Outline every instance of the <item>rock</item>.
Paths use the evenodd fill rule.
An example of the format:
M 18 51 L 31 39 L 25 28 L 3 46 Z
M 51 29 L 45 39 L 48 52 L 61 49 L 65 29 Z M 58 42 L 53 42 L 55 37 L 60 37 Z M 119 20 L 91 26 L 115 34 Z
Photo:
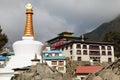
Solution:
M 93 77 L 93 79 L 91 80 L 103 80 L 100 76 L 97 76 Z
M 10 79 L 12 80 L 67 80 L 65 79 L 64 79 L 63 74 L 54 69 L 50 68 L 48 65 L 44 64 L 36 64 L 38 65 L 29 67 L 29 69 L 22 72 L 20 70 L 19 74 L 15 75 Z
M 85 80 L 120 80 L 120 59 L 114 62 L 108 66 L 107 66 L 95 73 L 89 75 Z

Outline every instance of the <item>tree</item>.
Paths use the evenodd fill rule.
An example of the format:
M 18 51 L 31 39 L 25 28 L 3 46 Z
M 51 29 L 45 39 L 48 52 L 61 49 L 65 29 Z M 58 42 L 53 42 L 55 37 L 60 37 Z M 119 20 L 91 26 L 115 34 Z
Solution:
M 105 34 L 103 41 L 108 42 L 114 43 L 115 52 L 115 56 L 120 57 L 120 32 L 109 32 Z
M 0 51 L 3 47 L 8 41 L 7 35 L 6 35 L 3 33 L 2 32 L 1 25 L 0 28 Z

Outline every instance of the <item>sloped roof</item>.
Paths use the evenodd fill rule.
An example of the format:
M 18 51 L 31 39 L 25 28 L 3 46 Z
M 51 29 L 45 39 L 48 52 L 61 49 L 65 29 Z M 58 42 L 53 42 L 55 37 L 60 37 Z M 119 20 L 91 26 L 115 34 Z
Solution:
M 0 56 L 0 61 L 3 61 L 7 59 L 8 58 L 4 56 Z
M 79 73 L 77 74 L 82 73 L 89 73 L 87 74 L 92 73 L 96 72 L 96 71 L 101 69 L 103 67 L 101 66 L 77 66 L 76 71 L 76 73 Z
M 71 32 L 61 32 L 63 33 L 59 33 L 58 35 L 67 34 L 75 34 Z
M 64 56 L 44 56 L 44 59 L 47 60 L 65 60 L 67 58 Z
M 48 54 L 52 53 L 59 54 L 63 51 L 59 50 L 43 50 L 43 53 L 50 53 Z

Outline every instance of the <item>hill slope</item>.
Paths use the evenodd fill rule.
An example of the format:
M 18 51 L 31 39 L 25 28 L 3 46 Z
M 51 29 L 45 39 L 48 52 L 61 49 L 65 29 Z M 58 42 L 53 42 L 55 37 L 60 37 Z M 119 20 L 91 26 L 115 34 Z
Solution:
M 118 16 L 118 17 L 111 21 L 107 23 L 105 23 L 101 25 L 97 28 L 91 32 L 85 34 L 85 37 L 89 39 L 86 40 L 97 41 L 102 41 L 105 33 L 107 33 L 111 31 L 115 32 L 119 32 L 120 30 L 120 16 Z
M 118 59 L 118 60 L 110 64 L 110 65 L 105 67 L 98 71 L 87 76 L 88 77 L 84 80 L 120 80 L 120 67 L 119 69 L 120 63 L 120 59 Z

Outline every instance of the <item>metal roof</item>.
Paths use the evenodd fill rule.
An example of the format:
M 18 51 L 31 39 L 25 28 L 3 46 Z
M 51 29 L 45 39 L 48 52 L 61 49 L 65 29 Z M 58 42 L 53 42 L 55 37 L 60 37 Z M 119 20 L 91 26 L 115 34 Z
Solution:
M 44 56 L 44 59 L 47 60 L 65 60 L 67 58 L 64 56 Z
M 87 73 L 87 74 L 96 72 L 97 71 L 103 68 L 102 66 L 77 66 L 76 71 L 76 73 L 81 74 L 79 73 L 83 74 L 81 73 Z
M 3 61 L 7 59 L 8 58 L 4 56 L 0 56 L 0 61 Z
M 43 53 L 53 53 L 58 54 L 63 52 L 60 50 L 44 50 Z

